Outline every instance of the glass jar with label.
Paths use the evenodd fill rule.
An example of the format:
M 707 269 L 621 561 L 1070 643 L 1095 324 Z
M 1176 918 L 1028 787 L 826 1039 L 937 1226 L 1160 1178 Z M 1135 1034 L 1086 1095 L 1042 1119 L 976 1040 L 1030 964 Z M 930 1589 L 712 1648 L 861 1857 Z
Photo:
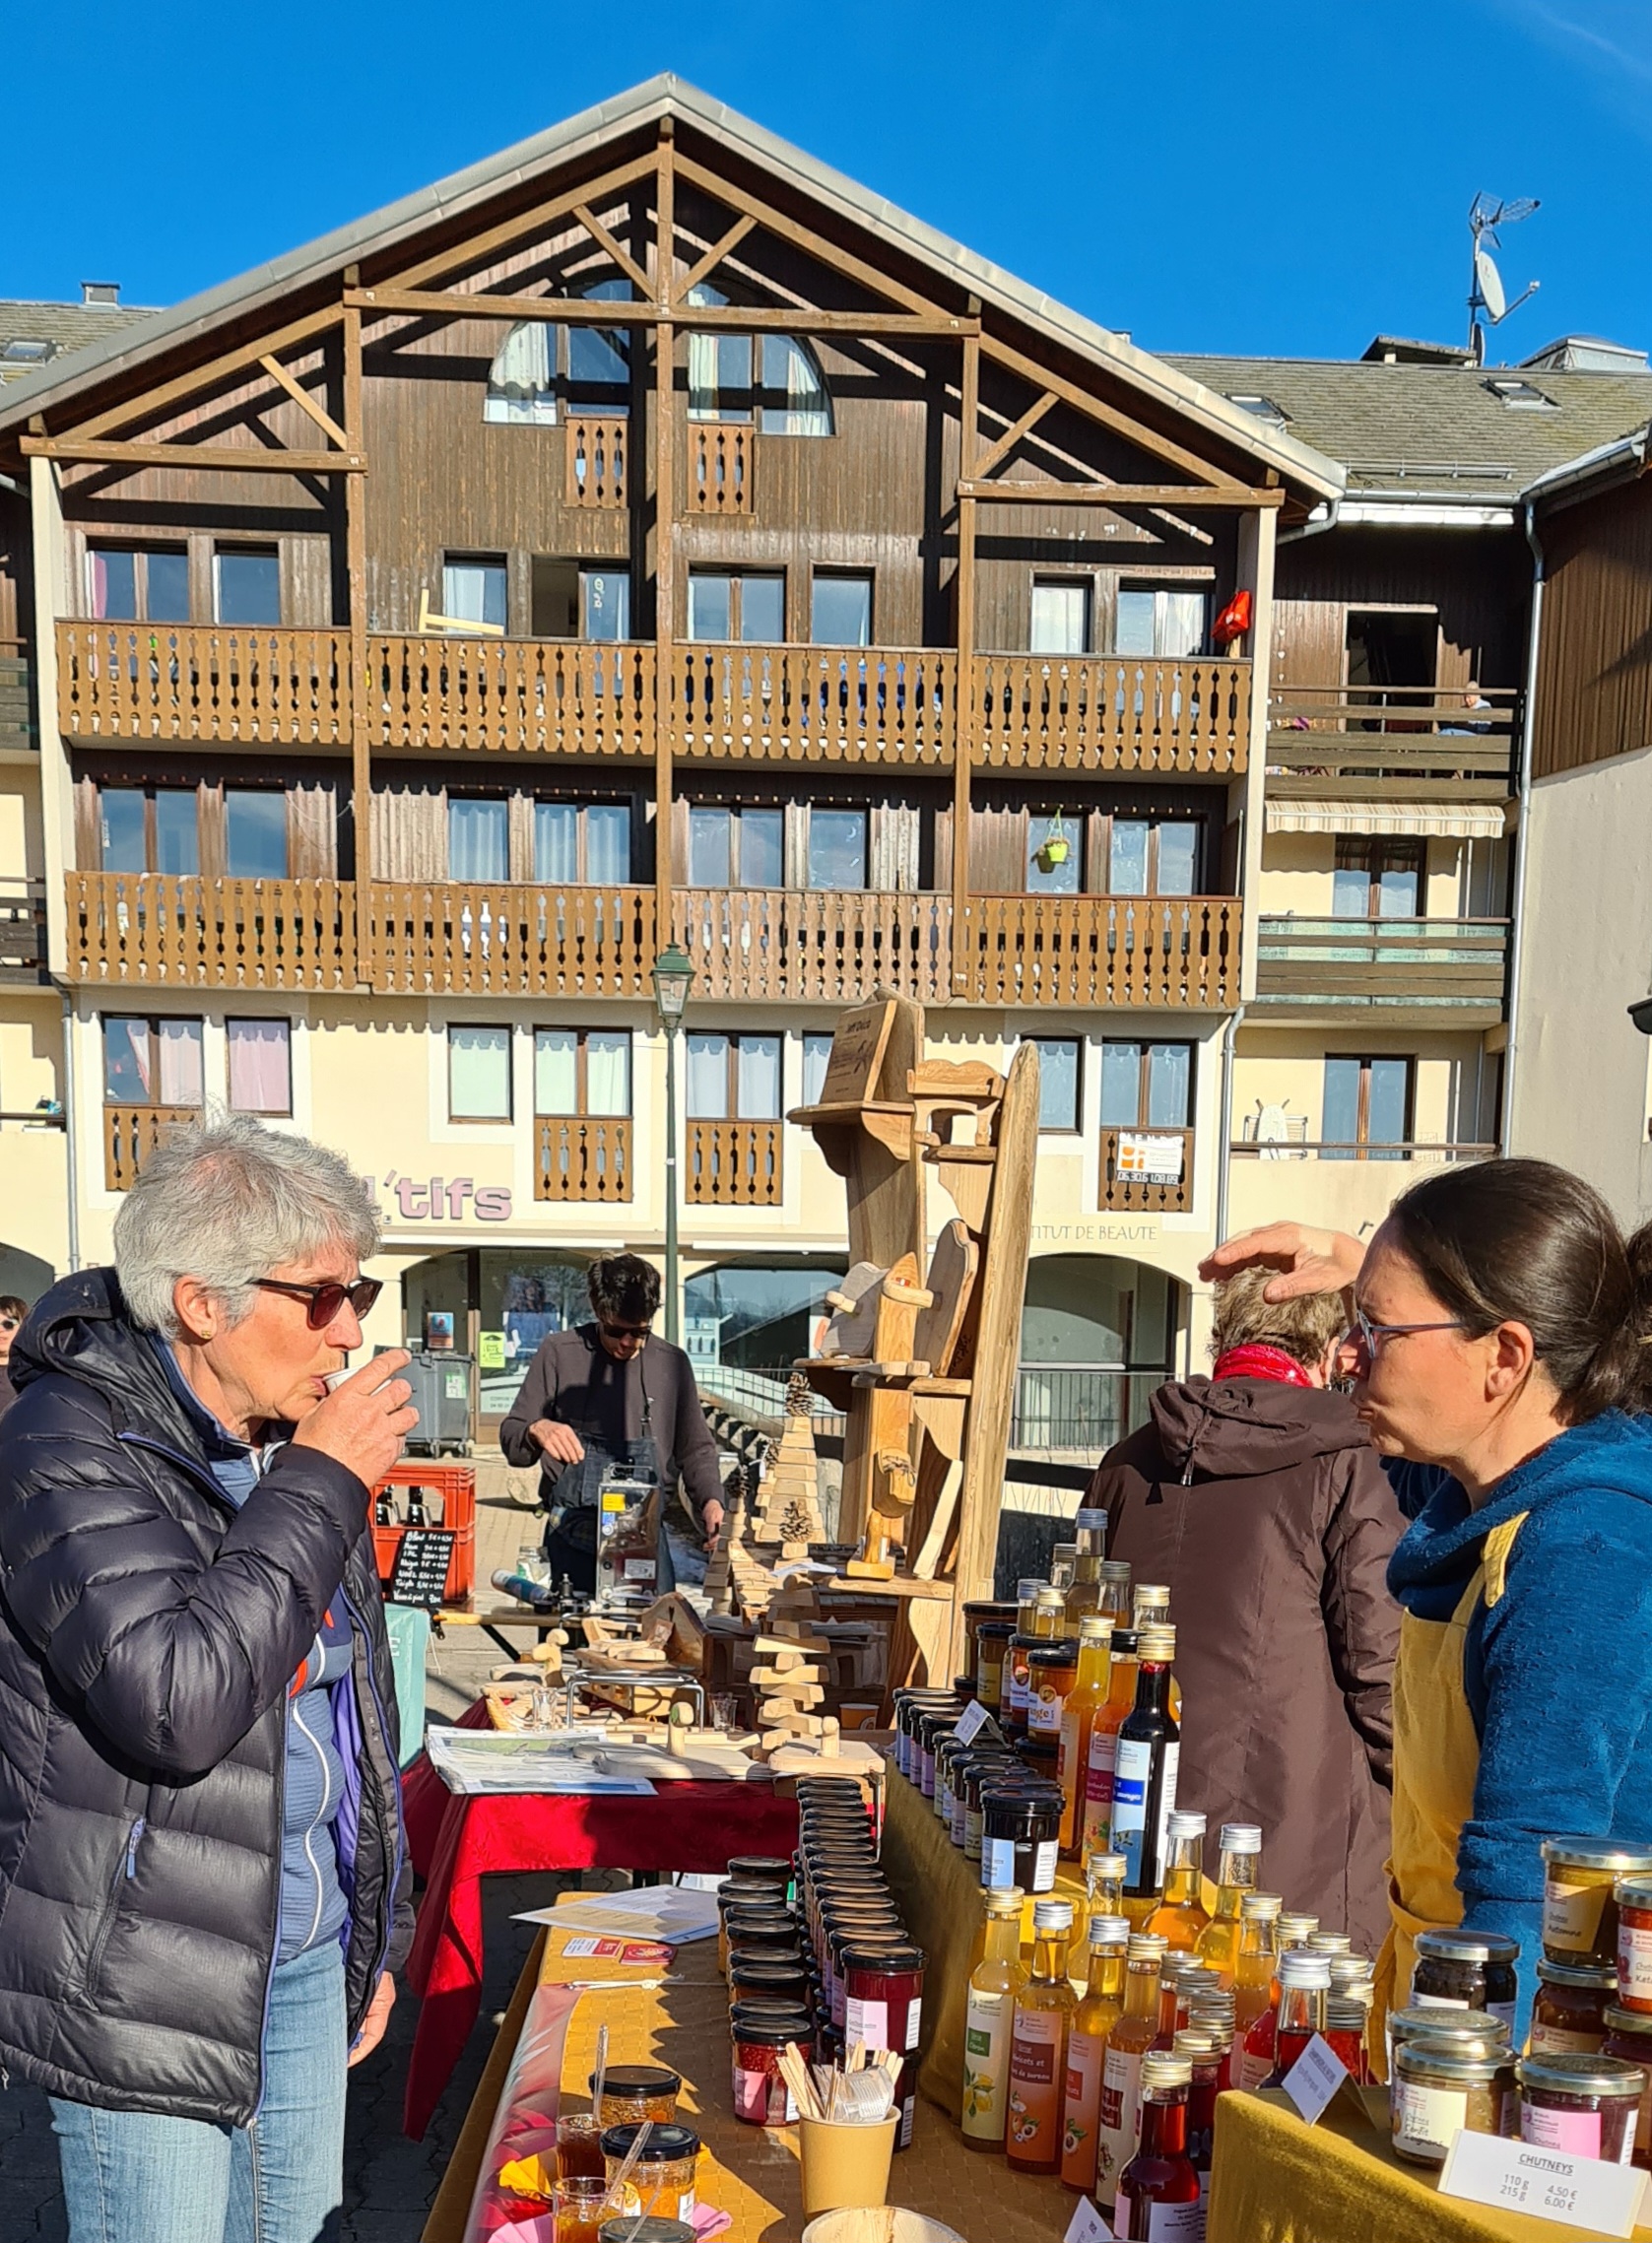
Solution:
M 844 2035 L 846 2049 L 858 2045 L 874 2051 L 882 2049 L 900 2054 L 903 2060 L 895 2081 L 894 2105 L 898 2120 L 894 2145 L 897 2150 L 909 2147 L 913 2136 L 925 1963 L 925 1951 L 908 1942 L 892 1940 L 846 1950 L 841 1961 L 845 1999 Z
M 1394 2049 L 1390 2093 L 1391 2144 L 1395 2154 L 1411 2163 L 1442 2167 L 1456 2133 L 1462 2131 L 1496 2136 L 1504 2131 L 1505 2103 L 1515 2089 L 1513 2059 L 1506 2047 L 1489 2047 L 1471 2055 L 1463 2045 L 1423 2038 L 1403 2039 Z
M 1511 2038 L 1506 2024 L 1487 2012 L 1412 2007 L 1387 2013 L 1384 2023 L 1388 2078 L 1393 2080 L 1398 2048 L 1412 2039 L 1425 2039 L 1470 2055 L 1499 2054 L 1512 2058 Z
M 776 1897 L 785 1902 L 789 1896 L 792 1878 L 792 1864 L 789 1859 L 751 1855 L 731 1858 L 727 1865 L 727 1876 L 746 1881 L 771 1885 L 776 1888 Z
M 1418 1933 L 1415 1944 L 1417 1960 L 1411 1993 L 1411 2005 L 1487 2010 L 1512 2025 L 1516 1998 L 1515 1966 L 1519 1954 L 1518 1943 L 1503 1935 L 1474 1933 L 1451 1929 L 1433 1929 Z M 1315 1942 L 1325 1936 L 1315 1933 Z
M 775 2128 L 796 2122 L 799 2113 L 780 2069 L 780 2056 L 789 2042 L 797 2045 L 806 2063 L 814 2060 L 814 2024 L 808 2011 L 756 2010 L 737 2004 L 731 2016 L 733 2109 L 735 2117 L 745 2123 Z
M 1600 2053 L 1636 2064 L 1641 2070 L 1643 2081 L 1639 2111 L 1637 2116 L 1632 2163 L 1643 2169 L 1652 2169 L 1652 2014 L 1612 2006 L 1603 2012 L 1608 2034 Z
M 1652 1878 L 1621 1877 L 1615 1887 L 1619 1914 L 1617 1960 L 1619 2007 L 1652 2012 Z
M 594 2112 L 602 2129 L 646 2120 L 658 2123 L 674 2120 L 682 2079 L 680 2074 L 663 2066 L 610 2066 L 604 2076 L 602 2097 Z M 597 2077 L 592 2075 L 587 2089 L 594 2094 Z
M 1616 1996 L 1617 1974 L 1609 1964 L 1582 1960 L 1559 1962 L 1545 1956 L 1537 1961 L 1538 1990 L 1533 2009 L 1527 2054 L 1594 2054 L 1600 2051 L 1606 2034 L 1605 2012 Z
M 1078 1640 L 1070 1638 L 1033 1650 L 1028 1657 L 1027 1695 L 1027 1729 L 1029 1737 L 1058 1747 L 1065 1702 L 1077 1680 Z
M 1523 2143 L 1613 2163 L 1631 2163 L 1643 2085 L 1639 2065 L 1606 2055 L 1576 2055 L 1522 2057 L 1517 2068 L 1520 2086 L 1520 2138 Z
M 1652 1875 L 1652 1851 L 1589 1837 L 1557 1837 L 1544 1840 L 1541 1851 L 1545 1866 L 1543 1944 L 1545 1953 L 1557 1960 L 1592 1958 L 1616 1964 L 1618 1951 L 1618 1910 L 1613 1888 L 1619 1879 Z
M 985 1888 L 1019 1885 L 1025 1894 L 1049 1893 L 1055 1882 L 1061 1811 L 1060 1793 L 994 1790 L 983 1794 L 983 1833 L 980 1882 Z
M 977 1698 L 995 1718 L 1002 1708 L 1004 1663 L 1009 1640 L 1017 1631 L 1017 1623 L 1011 1619 L 984 1621 L 978 1629 L 976 1645 L 975 1687 Z
M 785 2000 L 795 2007 L 806 2007 L 810 1998 L 811 1980 L 808 1967 L 803 1962 L 793 1963 L 784 1959 L 743 1955 L 730 1966 L 729 1979 L 731 2004 L 746 1998 Z
M 974 1754 L 964 1768 L 964 1825 L 963 1850 L 965 1857 L 978 1863 L 981 1859 L 983 1838 L 983 1795 L 1003 1783 L 1007 1775 L 1016 1765 L 1014 1757 L 1007 1749 L 994 1748 Z
M 637 2215 L 647 2207 L 654 2216 L 692 2221 L 695 2206 L 695 2175 L 700 2144 L 697 2132 L 676 2123 L 652 2126 L 623 2195 L 621 2209 Z M 609 2184 L 612 2188 L 639 2131 L 634 2124 L 607 2129 L 601 2138 Z

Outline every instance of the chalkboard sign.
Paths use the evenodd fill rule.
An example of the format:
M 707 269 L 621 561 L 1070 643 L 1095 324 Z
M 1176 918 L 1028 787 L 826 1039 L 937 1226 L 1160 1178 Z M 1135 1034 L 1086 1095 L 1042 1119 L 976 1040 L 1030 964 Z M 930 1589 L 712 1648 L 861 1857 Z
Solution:
M 395 1557 L 388 1596 L 390 1602 L 434 1611 L 445 1602 L 445 1585 L 457 1535 L 446 1529 L 409 1528 L 403 1532 Z

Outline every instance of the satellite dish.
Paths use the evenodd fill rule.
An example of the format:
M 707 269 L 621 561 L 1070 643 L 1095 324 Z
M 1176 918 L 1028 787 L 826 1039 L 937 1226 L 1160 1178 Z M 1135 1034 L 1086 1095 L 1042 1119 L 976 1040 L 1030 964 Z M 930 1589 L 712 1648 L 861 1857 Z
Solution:
M 1505 294 L 1498 271 L 1489 253 L 1477 243 L 1474 254 L 1475 276 L 1482 298 L 1492 323 L 1500 322 L 1505 315 L 1507 307 Z

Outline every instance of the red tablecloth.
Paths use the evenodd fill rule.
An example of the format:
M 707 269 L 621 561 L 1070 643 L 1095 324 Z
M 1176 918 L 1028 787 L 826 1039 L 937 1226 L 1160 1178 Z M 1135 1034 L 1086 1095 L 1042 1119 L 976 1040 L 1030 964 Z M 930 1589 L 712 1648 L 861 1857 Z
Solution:
M 652 1796 L 451 1795 L 422 1754 L 404 1777 L 404 1821 L 414 1867 L 427 1880 L 406 1976 L 423 2001 L 409 2067 L 404 2105 L 404 2132 L 421 2139 L 479 2012 L 483 1964 L 481 1879 L 485 1874 L 603 1868 L 719 1874 L 735 1853 L 791 1854 L 797 1838 L 796 1801 L 760 1782 L 672 1781 Z M 467 1726 L 486 1726 L 486 1709 L 479 1704 L 463 1717 Z

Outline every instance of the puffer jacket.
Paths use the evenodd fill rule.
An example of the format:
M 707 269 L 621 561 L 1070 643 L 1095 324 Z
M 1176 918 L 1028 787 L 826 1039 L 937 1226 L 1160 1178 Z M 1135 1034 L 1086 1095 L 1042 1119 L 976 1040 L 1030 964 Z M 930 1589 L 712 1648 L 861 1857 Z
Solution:
M 1151 1421 L 1111 1450 L 1092 1478 L 1087 1501 L 1108 1510 L 1107 1554 L 1130 1561 L 1135 1581 L 1168 1585 L 1183 1707 L 1177 1805 L 1209 1814 L 1211 1868 L 1221 1822 L 1257 1822 L 1263 1827 L 1262 1884 L 1374 1954 L 1388 1926 L 1385 1878 L 1392 1763 L 1391 1679 L 1402 1616 L 1384 1578 L 1404 1522 L 1387 1477 L 1349 1400 L 1340 1393 L 1255 1378 L 1193 1379 L 1160 1387 L 1151 1401 Z
M 338 1827 L 341 1872 L 351 1909 L 344 1939 L 349 2031 L 358 2031 L 381 1971 L 397 1967 L 413 1932 L 400 1820 L 396 1713 L 364 1486 L 347 1468 L 303 1445 L 283 1448 L 238 1511 L 224 1496 L 153 1346 L 130 1323 L 112 1270 L 89 1270 L 61 1282 L 34 1306 L 12 1351 L 19 1399 L 0 1424 L 0 2065 L 53 2094 L 95 2105 L 245 2126 L 261 2098 L 261 2033 L 279 1928 L 287 1691 L 329 1604 L 341 1594 L 353 1619 L 353 1671 L 334 1707 L 353 1781 Z

